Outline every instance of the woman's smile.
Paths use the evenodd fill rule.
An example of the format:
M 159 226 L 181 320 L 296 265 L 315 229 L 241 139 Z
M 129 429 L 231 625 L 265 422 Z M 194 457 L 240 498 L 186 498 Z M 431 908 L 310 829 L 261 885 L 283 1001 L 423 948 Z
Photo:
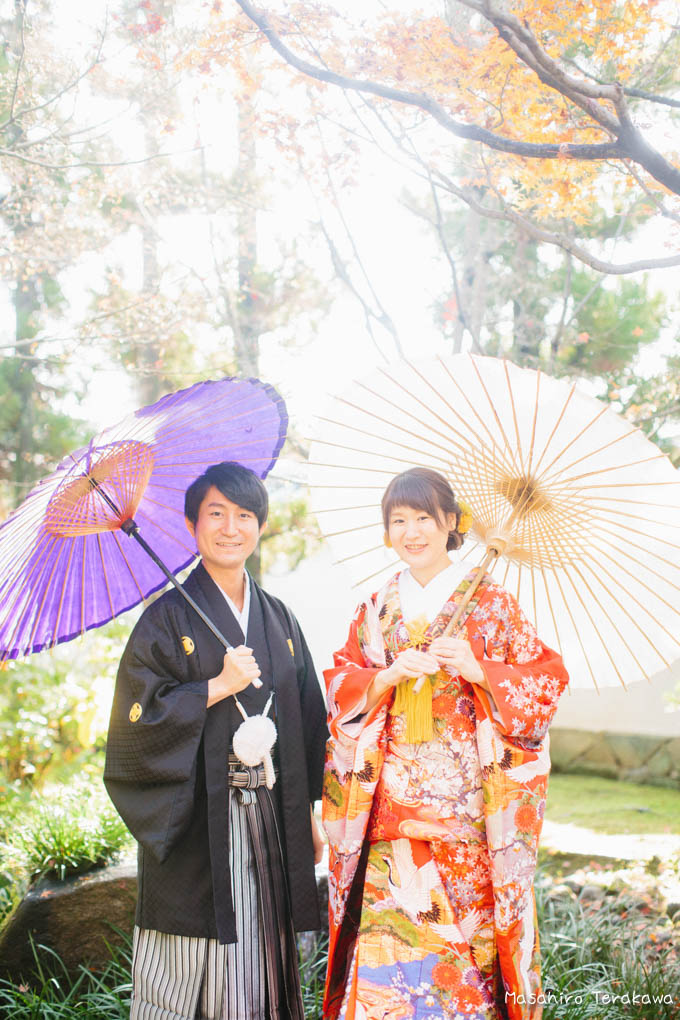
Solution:
M 390 514 L 388 526 L 388 537 L 396 553 L 411 569 L 413 575 L 419 583 L 424 585 L 441 571 L 450 565 L 450 559 L 446 548 L 450 526 L 455 527 L 455 520 L 444 522 L 434 517 L 423 510 L 406 506 L 395 506 Z

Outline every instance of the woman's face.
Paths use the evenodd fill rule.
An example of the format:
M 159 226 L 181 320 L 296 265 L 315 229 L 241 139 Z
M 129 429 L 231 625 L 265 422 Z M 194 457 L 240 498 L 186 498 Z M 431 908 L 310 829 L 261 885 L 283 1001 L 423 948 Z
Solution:
M 446 548 L 449 530 L 455 529 L 455 515 L 451 514 L 446 524 L 423 510 L 407 506 L 397 506 L 392 509 L 388 523 L 388 535 L 392 546 L 399 556 L 411 569 L 412 573 L 420 583 L 424 584 L 451 563 Z

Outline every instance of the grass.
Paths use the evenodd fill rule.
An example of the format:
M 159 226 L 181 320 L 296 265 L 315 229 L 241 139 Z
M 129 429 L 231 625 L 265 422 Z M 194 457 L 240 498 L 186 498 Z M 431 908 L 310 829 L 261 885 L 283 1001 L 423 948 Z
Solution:
M 597 903 L 583 904 L 578 899 L 555 895 L 546 872 L 538 872 L 537 893 L 542 949 L 545 1005 L 544 1020 L 677 1020 L 680 1009 L 680 961 L 669 934 L 669 923 L 652 911 L 647 912 L 643 901 L 627 894 L 605 895 Z M 40 980 L 33 989 L 0 982 L 0 1017 L 10 1020 L 124 1020 L 128 1016 L 130 992 L 130 942 L 121 950 L 113 950 L 110 965 L 98 976 L 84 969 L 75 981 L 70 980 L 57 956 L 40 946 Z M 327 943 L 323 936 L 302 963 L 303 999 L 307 1020 L 322 1020 L 321 1007 Z
M 33 986 L 17 985 L 5 980 L 0 980 L 0 1017 L 9 1020 L 99 1020 L 126 1020 L 129 1016 L 131 985 L 130 977 L 131 945 L 128 941 L 123 949 L 112 950 L 111 961 L 102 973 L 96 974 L 84 968 L 75 980 L 67 972 L 58 956 L 45 946 L 34 947 L 37 980 Z
M 93 812 L 86 807 L 83 815 L 77 815 L 72 805 L 56 805 L 44 803 L 35 808 L 28 825 L 19 829 L 14 838 L 14 847 L 22 855 L 31 878 L 53 877 L 63 880 L 70 875 L 82 873 L 115 860 L 121 849 L 129 843 L 130 837 L 125 825 L 110 805 Z
M 609 896 L 590 904 L 582 904 L 578 899 L 551 896 L 549 885 L 539 879 L 537 886 L 545 1000 L 544 1020 L 666 1020 L 676 1020 L 680 1012 L 680 963 L 670 921 L 648 909 L 639 897 L 630 897 L 625 893 Z
M 328 946 L 328 934 L 322 933 L 315 941 L 314 950 L 306 959 L 300 958 L 301 965 L 300 967 L 303 1003 L 306 1020 L 323 1020 L 322 1009 Z
M 680 792 L 670 788 L 636 784 L 592 776 L 553 773 L 550 779 L 546 812 L 546 818 L 554 822 L 575 824 L 601 833 L 614 834 L 680 833 Z
M 129 1015 L 131 987 L 130 975 L 131 961 L 131 940 L 126 936 L 123 949 L 112 949 L 111 961 L 100 975 L 83 968 L 75 981 L 68 974 L 58 956 L 44 946 L 34 947 L 37 979 L 32 987 L 0 980 L 0 1017 L 10 1020 L 110 1020 L 125 1020 Z M 301 962 L 302 994 L 306 1020 L 322 1020 L 322 1005 L 328 940 L 323 934 Z
M 50 788 L 28 800 L 16 798 L 5 801 L 0 826 L 0 925 L 24 893 L 30 882 L 43 877 L 66 878 L 115 861 L 123 850 L 132 845 L 130 834 L 100 786 L 87 781 Z

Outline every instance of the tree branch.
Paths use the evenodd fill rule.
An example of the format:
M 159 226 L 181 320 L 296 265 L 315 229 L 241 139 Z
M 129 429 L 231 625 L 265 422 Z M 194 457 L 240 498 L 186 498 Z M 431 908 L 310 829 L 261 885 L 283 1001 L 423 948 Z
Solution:
M 73 79 L 58 90 L 43 102 L 31 107 L 25 107 L 16 112 L 14 111 L 15 99 L 14 95 L 8 118 L 0 124 L 0 130 L 4 129 L 29 114 L 37 112 L 53 104 L 74 88 L 97 66 L 101 63 L 101 57 L 105 36 L 106 27 L 100 36 L 99 43 L 95 57 L 86 68 Z M 21 67 L 21 63 L 17 71 L 17 77 L 15 91 L 18 86 L 18 77 Z M 23 46 L 23 17 L 22 19 L 22 48 Z M 23 60 L 23 48 L 21 56 Z
M 615 140 L 590 144 L 556 143 L 529 143 L 508 138 L 474 124 L 465 124 L 456 120 L 435 100 L 424 94 L 400 90 L 369 80 L 355 78 L 319 67 L 300 57 L 291 50 L 273 28 L 266 14 L 258 10 L 247 0 L 236 0 L 237 4 L 266 37 L 272 47 L 289 64 L 304 75 L 342 88 L 372 94 L 385 99 L 421 109 L 456 137 L 479 142 L 494 150 L 534 159 L 565 158 L 583 160 L 630 159 L 639 164 L 656 179 L 671 191 L 680 195 L 680 171 L 650 146 L 631 122 L 622 124 L 594 101 L 594 96 L 614 102 L 618 98 L 617 112 L 620 116 L 622 94 L 619 85 L 595 86 L 571 78 L 541 50 L 541 59 L 534 58 L 528 66 L 547 84 L 584 109 L 590 117 L 615 136 Z M 479 12 L 500 31 L 505 28 L 505 17 L 491 8 L 490 4 L 476 0 L 460 0 L 467 6 Z M 523 61 L 533 50 L 533 34 L 524 32 L 515 50 Z
M 566 318 L 569 301 L 571 295 L 573 264 L 573 259 L 570 253 L 565 253 L 565 274 L 562 297 L 562 305 L 560 319 L 550 343 L 550 363 L 552 369 L 555 358 L 558 354 L 566 322 Z
M 599 259 L 570 238 L 544 230 L 527 217 L 506 208 L 492 209 L 473 198 L 466 190 L 455 184 L 443 173 L 432 169 L 421 157 L 408 137 L 402 132 L 399 136 L 391 129 L 382 113 L 363 98 L 367 107 L 378 120 L 398 150 L 408 162 L 400 161 L 401 165 L 431 186 L 435 175 L 437 179 L 435 185 L 453 194 L 482 216 L 513 223 L 536 240 L 560 248 L 584 264 L 605 275 L 624 275 L 647 269 L 671 267 L 680 263 L 680 256 L 657 260 L 619 264 Z M 375 136 L 361 118 L 361 124 L 381 151 L 395 159 Z M 615 238 L 620 236 L 624 221 L 622 216 Z M 595 284 L 594 290 L 601 285 L 601 280 Z M 404 137 L 408 146 L 408 151 L 405 147 Z M 501 195 L 498 200 L 504 205 Z M 414 161 L 420 169 L 414 168 Z
M 629 96 L 662 105 L 666 105 L 673 108 L 680 108 L 680 100 L 674 99 L 633 86 L 623 86 L 623 94 Z M 572 58 L 564 57 L 564 61 L 578 71 L 582 76 L 600 84 L 605 84 L 602 79 L 582 67 Z
M 334 242 L 322 219 L 319 223 L 319 227 L 327 243 L 332 264 L 336 274 L 354 295 L 362 307 L 367 330 L 378 353 L 387 361 L 385 355 L 377 341 L 373 328 L 373 318 L 387 329 L 393 337 L 399 353 L 403 356 L 403 352 L 400 345 L 394 327 L 389 316 L 386 321 L 375 313 L 354 283 L 344 263 Z
M 14 119 L 14 113 L 18 91 L 20 78 L 25 56 L 25 8 L 20 2 L 16 7 L 20 30 L 20 45 L 19 56 L 13 88 L 10 106 L 9 123 Z
M 450 269 L 459 320 L 463 326 L 469 333 L 471 337 L 474 351 L 478 353 L 483 353 L 478 336 L 473 330 L 463 305 L 456 264 L 446 238 L 442 214 L 435 184 L 430 174 L 430 184 L 431 194 L 435 211 L 435 217 L 434 225 Z
M 451 133 L 464 139 L 481 142 L 496 150 L 533 158 L 570 158 L 593 159 L 621 158 L 626 155 L 616 143 L 606 142 L 597 144 L 547 143 L 527 143 L 501 136 L 477 125 L 464 124 L 452 118 L 442 106 L 425 94 L 405 91 L 368 80 L 355 79 L 345 75 L 318 67 L 299 57 L 288 47 L 274 30 L 265 14 L 256 10 L 248 0 L 234 0 L 263 33 L 271 45 L 292 67 L 309 77 L 346 89 L 368 93 L 393 101 L 418 108 L 429 114 Z
M 0 155 L 19 160 L 25 163 L 46 169 L 59 171 L 69 169 L 86 167 L 101 168 L 136 165 L 150 162 L 150 161 L 180 154 L 186 154 L 196 152 L 196 148 L 171 152 L 164 152 L 152 154 L 138 159 L 106 162 L 90 161 L 85 160 L 64 164 L 52 164 L 27 157 L 10 149 L 0 148 Z
M 624 86 L 623 89 L 624 94 L 633 97 L 640 98 L 644 100 L 658 104 L 680 109 L 680 100 L 678 100 L 652 93 L 645 90 L 633 87 L 628 87 Z
M 580 261 L 599 272 L 610 275 L 624 275 L 657 268 L 669 268 L 680 265 L 680 254 L 663 259 L 640 260 L 621 264 L 611 263 L 598 258 L 566 236 L 544 229 L 525 217 L 506 207 L 502 209 L 493 209 L 476 200 L 442 174 L 437 172 L 439 186 L 453 193 L 471 207 L 487 218 L 507 221 L 517 225 L 537 241 L 555 246 L 572 255 Z

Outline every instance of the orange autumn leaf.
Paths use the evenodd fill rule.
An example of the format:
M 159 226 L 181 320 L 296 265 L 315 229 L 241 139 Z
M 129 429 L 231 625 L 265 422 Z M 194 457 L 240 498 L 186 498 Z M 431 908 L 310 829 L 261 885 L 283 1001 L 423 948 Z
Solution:
M 385 11 L 373 19 L 308 0 L 274 10 L 262 3 L 270 28 L 304 61 L 355 81 L 373 83 L 432 100 L 460 124 L 480 126 L 513 142 L 557 146 L 556 159 L 530 159 L 508 152 L 465 146 L 466 184 L 496 193 L 501 201 L 536 221 L 568 221 L 586 226 L 604 192 L 618 203 L 643 192 L 664 196 L 664 187 L 646 173 L 636 182 L 625 161 L 584 160 L 573 147 L 610 144 L 613 137 L 606 120 L 617 112 L 610 99 L 594 98 L 576 102 L 557 88 L 549 74 L 539 75 L 524 62 L 488 20 L 470 10 L 464 1 L 446 6 L 447 18 Z M 669 5 L 644 0 L 583 2 L 571 0 L 555 5 L 526 0 L 510 0 L 501 11 L 530 30 L 547 59 L 557 61 L 559 73 L 578 81 L 616 83 L 618 88 L 650 78 L 657 54 L 669 50 L 665 59 L 672 62 L 674 27 Z M 284 64 L 255 25 L 244 14 L 228 18 L 226 7 L 221 14 L 211 14 L 209 30 L 197 53 L 185 55 L 185 66 L 201 66 L 205 61 L 234 70 L 254 58 L 276 76 L 286 75 L 287 89 L 295 89 L 296 127 L 281 125 L 282 106 L 277 97 L 258 92 L 258 129 L 284 154 L 313 173 L 320 165 L 319 150 L 299 142 L 306 130 L 317 131 L 319 119 L 338 120 L 332 87 Z M 388 110 L 396 122 L 395 133 L 416 131 L 428 123 L 428 115 L 414 104 L 403 106 L 373 94 L 369 101 L 380 111 Z M 418 136 L 419 156 L 425 162 L 442 158 L 442 150 L 423 133 Z M 351 180 L 352 152 L 339 140 L 335 155 Z

